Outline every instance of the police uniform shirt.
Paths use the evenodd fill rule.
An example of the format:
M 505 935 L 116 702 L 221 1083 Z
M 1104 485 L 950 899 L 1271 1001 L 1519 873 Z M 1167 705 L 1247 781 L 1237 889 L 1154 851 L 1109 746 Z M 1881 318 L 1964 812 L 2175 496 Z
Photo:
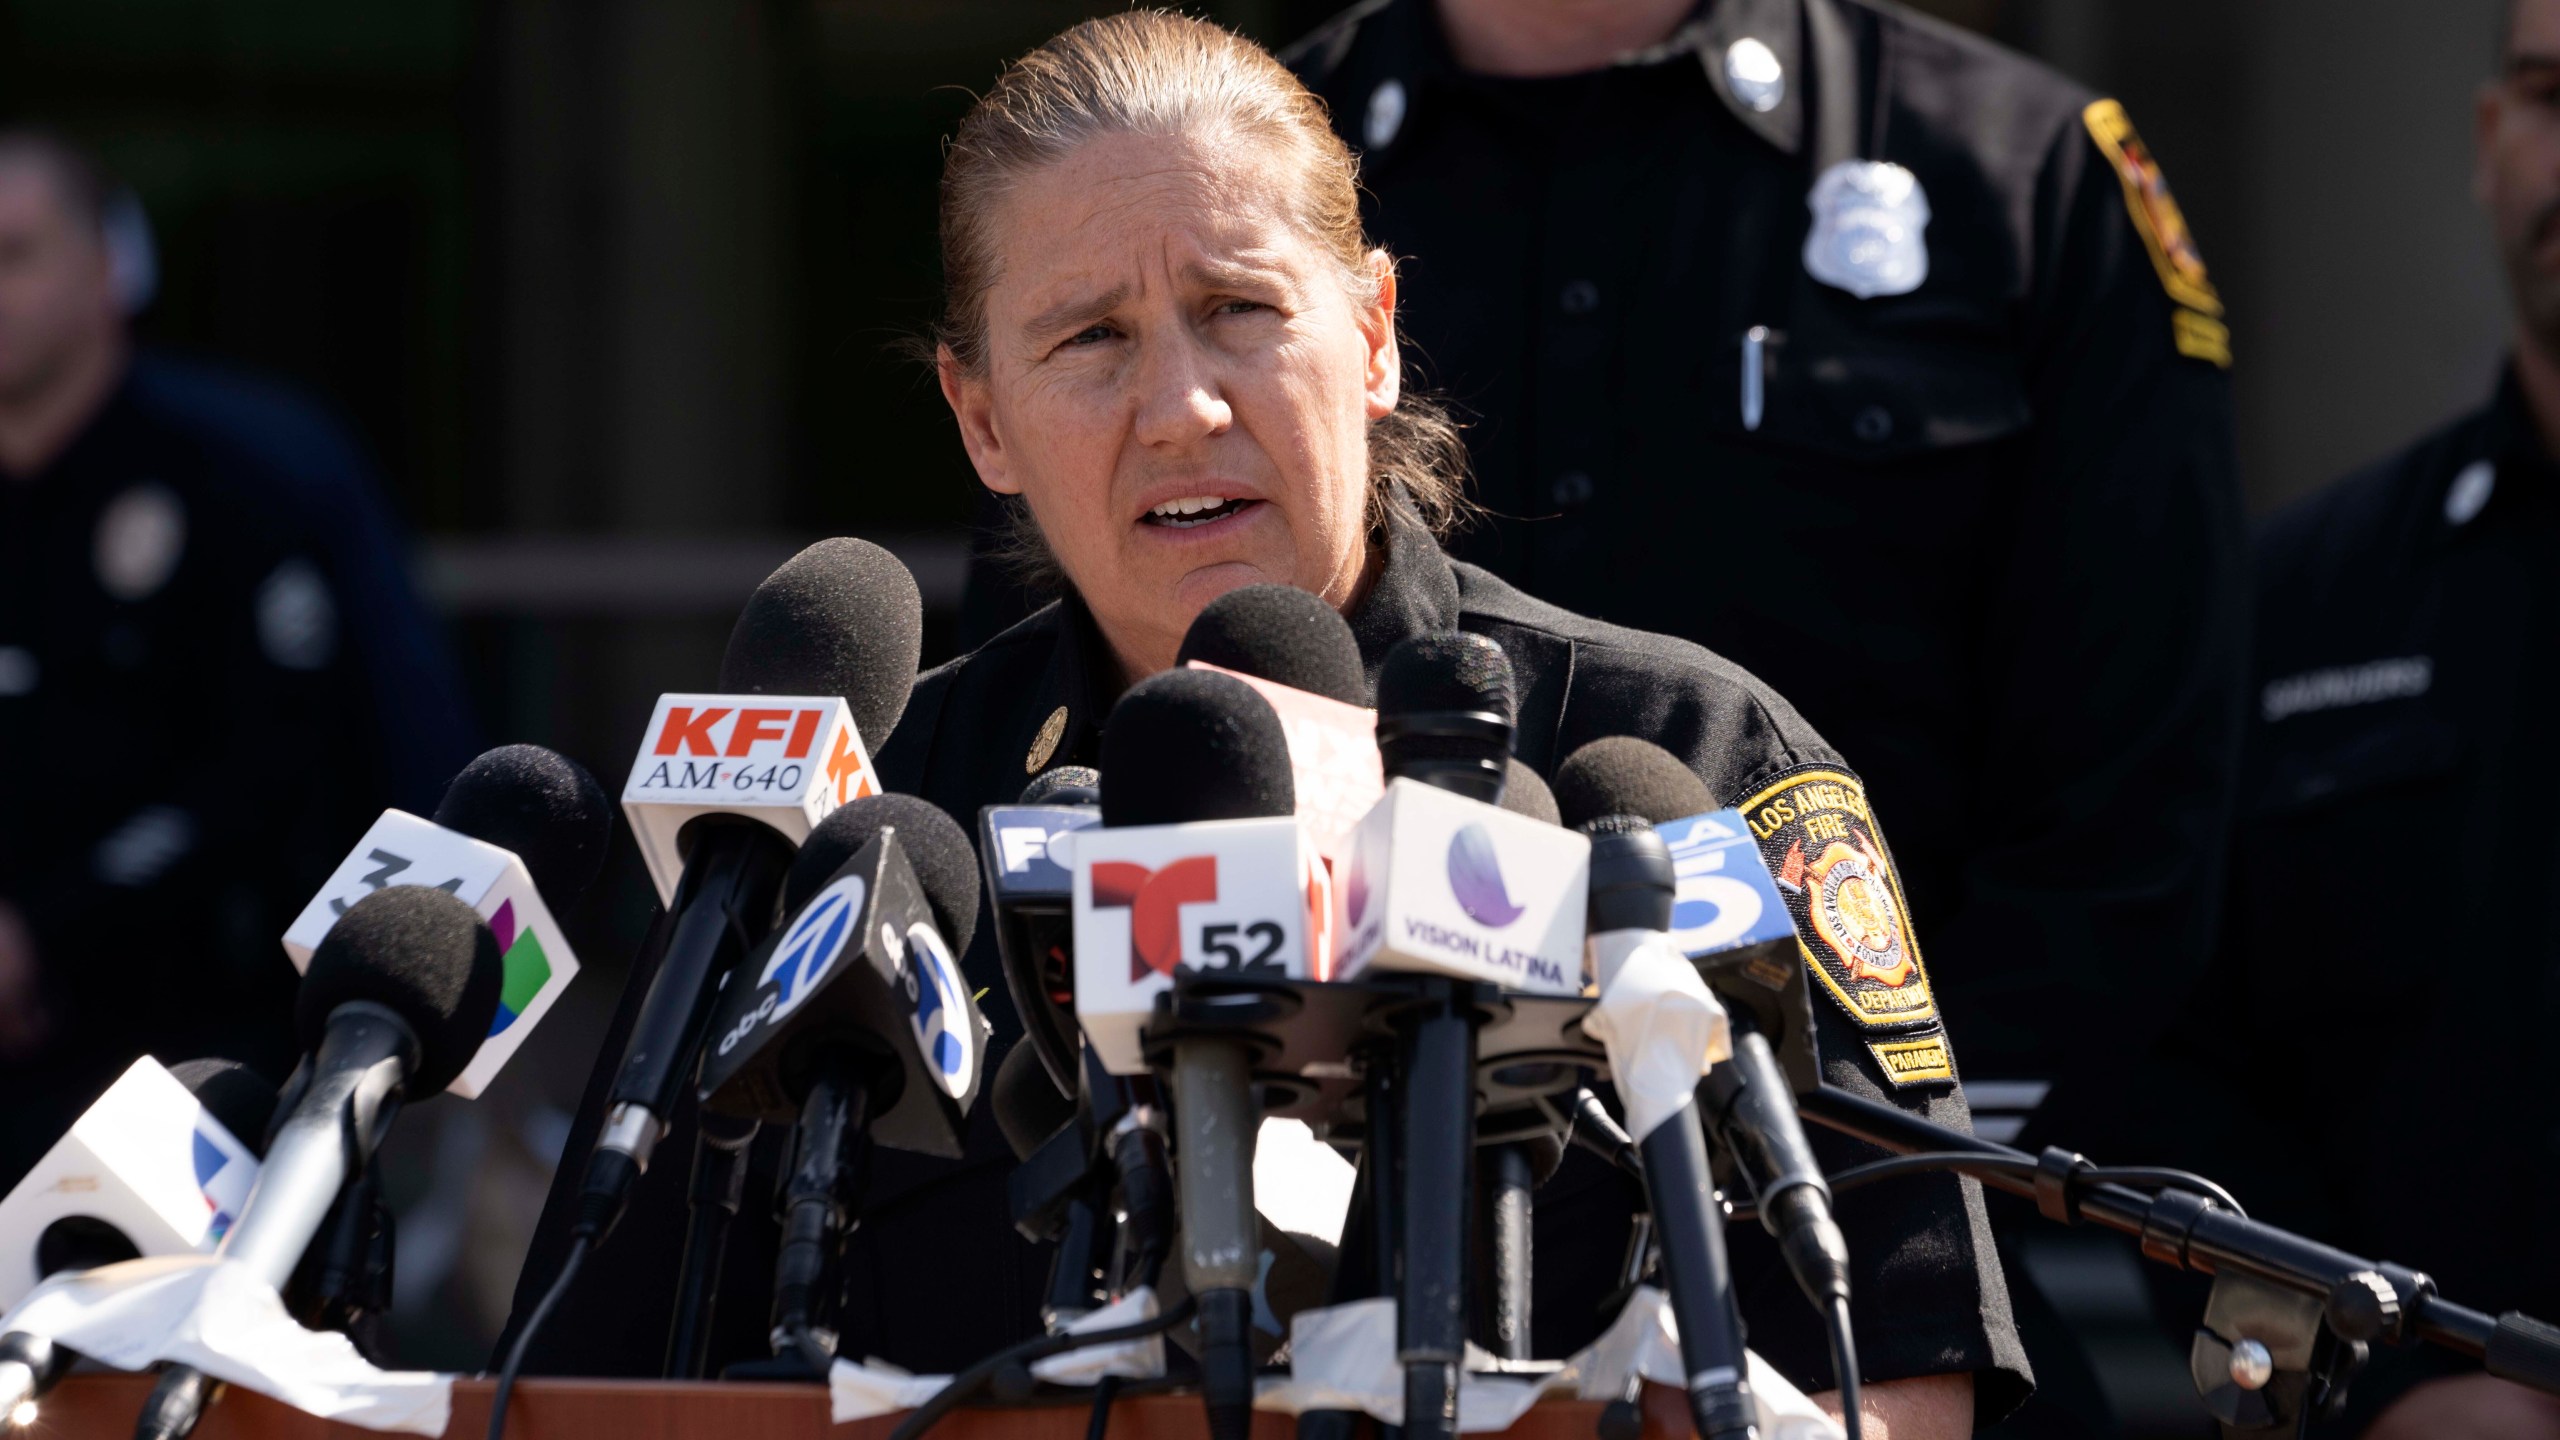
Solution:
M 1368 223 L 1401 265 L 1400 317 L 1420 387 L 1447 394 L 1464 416 L 1481 499 L 1500 517 L 1457 541 L 1457 554 L 1568 610 L 1699 641 L 1769 682 L 1860 768 L 1894 827 L 1908 887 L 1975 1077 L 2048 1076 L 2072 1064 L 2112 1079 L 2147 1035 L 2126 990 L 2174 992 L 2206 950 L 2237 742 L 2242 528 L 2231 458 L 2222 310 L 2157 169 L 2119 110 L 2024 59 L 1928 19 L 1851 0 L 1712 0 L 1668 42 L 1595 73 L 1540 79 L 1469 75 L 1454 62 L 1429 0 L 1373 0 L 1342 15 L 1290 53 L 1360 157 Z M 1877 159 L 1906 169 L 1919 202 L 1876 226 L 1871 272 L 1840 274 L 1836 243 L 1816 279 L 1807 242 L 1858 225 L 1856 207 L 1814 203 L 1817 174 Z
M 0 756 L 0 895 L 31 923 L 47 1002 L 59 1025 L 43 1053 L 0 1069 L 12 1100 L 0 1125 L 0 1185 L 24 1170 L 133 1057 L 230 1056 L 281 1079 L 296 1059 L 289 1018 L 295 973 L 280 944 L 281 931 L 386 802 L 426 809 L 461 759 L 457 697 L 413 603 L 357 603 L 385 588 L 407 596 L 400 558 L 343 437 L 299 402 L 209 369 L 144 356 L 82 433 L 39 474 L 0 477 Z M 440 770 L 432 787 L 396 788 L 395 775 Z M 367 660 L 402 671 L 377 682 Z
M 2237 1125 L 2173 1128 L 2145 1152 L 2215 1175 L 2256 1215 L 2356 1253 L 2428 1272 L 2450 1300 L 2490 1313 L 2560 1314 L 2560 1253 L 2548 1212 L 2560 1185 L 2560 1131 L 2547 1100 L 2560 1059 L 2560 828 L 2560 740 L 2549 720 L 2560 705 L 2560 478 L 2510 377 L 2489 406 L 2278 514 L 2256 542 L 2257 676 L 2224 946 L 2175 1049 L 2176 1114 L 2232 1116 Z M 2374 1370 L 2350 1391 L 2361 1416 L 2435 1370 L 2477 1370 L 2477 1362 L 2376 1347 Z
M 1544 773 L 1588 741 L 1620 733 L 1649 737 L 1690 762 L 1720 797 L 1771 811 L 1797 797 L 1821 797 L 1866 851 L 1808 857 L 1809 864 L 1890 865 L 1839 756 L 1781 699 L 1730 663 L 1686 643 L 1594 622 L 1531 599 L 1480 569 L 1449 561 L 1421 526 L 1399 514 L 1390 527 L 1382 571 L 1350 620 L 1372 679 L 1390 647 L 1406 636 L 1465 628 L 1502 644 L 1519 680 L 1518 758 Z M 1048 1255 L 1013 1232 L 1003 1190 L 1013 1162 L 983 1097 L 972 1113 L 969 1158 L 957 1164 L 874 1150 L 845 1262 L 840 1354 L 880 1356 L 917 1371 L 954 1371 L 1035 1332 Z M 972 654 L 922 676 L 897 730 L 877 755 L 885 784 L 973 820 L 981 806 L 1014 800 L 1031 777 L 1056 764 L 1097 764 L 1099 729 L 1120 687 L 1110 653 L 1082 604 L 1071 597 L 1042 610 Z M 1838 1208 L 1854 1254 L 1860 1357 L 1867 1380 L 1981 1371 L 1981 1413 L 2002 1414 L 2029 1386 L 1977 1185 L 1940 1176 L 1849 1193 Z M 1536 1198 L 1537 1354 L 1561 1356 L 1597 1337 L 1640 1195 L 1618 1172 L 1574 1152 Z M 1893 988 L 1849 981 L 1851 999 L 1902 1006 L 1903 1016 L 1879 1028 L 1852 1021 L 1847 1001 L 1815 993 L 1820 1058 L 1829 1082 L 1961 1126 L 1968 1114 L 1927 1007 L 1927 979 L 1915 949 Z M 640 1246 L 612 1279 L 581 1285 L 536 1344 L 542 1369 L 575 1373 L 654 1373 L 672 1302 L 674 1255 Z M 1832 1388 L 1826 1345 L 1812 1312 L 1756 1228 L 1730 1231 L 1752 1345 L 1808 1391 Z M 771 1271 L 770 1217 L 740 1215 L 763 1233 L 730 1250 L 717 1343 L 742 1343 L 761 1355 Z M 555 1273 L 578 1167 L 564 1165 L 516 1299 L 519 1320 Z M 985 921 L 962 964 L 996 1030 L 996 1054 L 1022 1035 Z M 653 1237 L 681 1235 L 682 1161 L 650 1171 L 630 1219 Z M 1940 1057 L 1935 1078 L 1887 1079 L 1878 1047 Z M 568 1153 L 584 1155 L 603 1110 L 601 1082 L 591 1089 Z M 1836 1168 L 1873 1152 L 1817 1131 L 1826 1164 Z M 692 1142 L 680 1129 L 661 1144 L 661 1156 L 681 1157 Z M 646 976 L 634 976 L 615 1033 L 623 1029 Z

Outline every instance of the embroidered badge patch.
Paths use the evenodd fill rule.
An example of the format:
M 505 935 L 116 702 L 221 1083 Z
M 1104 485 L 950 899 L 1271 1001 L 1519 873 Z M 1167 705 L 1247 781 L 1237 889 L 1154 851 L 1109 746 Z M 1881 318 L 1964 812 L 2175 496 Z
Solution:
M 2179 307 L 2172 317 L 2172 340 L 2179 353 L 2227 369 L 2231 363 L 2228 328 L 2222 321 L 2223 305 L 2163 173 L 2118 102 L 2106 98 L 2090 104 L 2083 112 L 2084 125 L 2119 176 L 2132 222 L 2142 238 L 2167 295 Z
M 1934 1029 L 1913 1039 L 1868 1042 L 1867 1047 L 1888 1080 L 1897 1088 L 1929 1082 L 1952 1082 L 1954 1077 L 1951 1058 L 1947 1049 L 1943 1029 Z
M 1739 805 L 1788 903 L 1802 949 L 1813 974 L 1854 1019 L 1868 1028 L 1905 1028 L 1937 1019 L 1934 999 L 1907 918 L 1907 908 L 1858 780 L 1838 770 L 1809 768 L 1786 777 Z

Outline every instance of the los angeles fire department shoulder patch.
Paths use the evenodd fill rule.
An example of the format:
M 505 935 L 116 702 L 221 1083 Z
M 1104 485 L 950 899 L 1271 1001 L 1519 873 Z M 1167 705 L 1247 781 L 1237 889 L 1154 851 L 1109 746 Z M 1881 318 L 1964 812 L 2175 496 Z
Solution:
M 1826 991 L 1864 1028 L 1906 1030 L 1936 1021 L 1937 1012 L 1918 947 L 1911 934 L 1905 901 L 1858 779 L 1837 769 L 1807 768 L 1786 775 L 1739 805 L 1788 904 L 1807 963 Z
M 2130 218 L 2141 237 L 2161 283 L 2173 304 L 2171 340 L 2179 353 L 2227 369 L 2233 363 L 2223 304 L 2207 273 L 2198 248 L 2161 169 L 2118 102 L 2104 98 L 2089 104 L 2083 113 L 2084 126 L 2120 180 Z

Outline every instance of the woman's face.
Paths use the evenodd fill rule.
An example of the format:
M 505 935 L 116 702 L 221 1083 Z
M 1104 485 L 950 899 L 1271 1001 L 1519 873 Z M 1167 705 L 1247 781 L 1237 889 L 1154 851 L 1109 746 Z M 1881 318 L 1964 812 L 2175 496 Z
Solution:
M 1190 139 L 1119 135 L 1089 141 L 1057 164 L 1020 180 L 991 217 L 997 273 L 985 297 L 986 362 L 982 376 L 964 375 L 945 351 L 940 379 L 982 483 L 1026 500 L 1041 532 L 1133 679 L 1169 667 L 1187 625 L 1211 599 L 1248 583 L 1286 582 L 1347 608 L 1366 578 L 1367 423 L 1391 411 L 1399 393 L 1392 275 L 1383 252 L 1370 257 L 1378 299 L 1353 296 L 1338 263 L 1290 220 L 1292 189 L 1282 168 L 1243 145 L 1222 150 Z

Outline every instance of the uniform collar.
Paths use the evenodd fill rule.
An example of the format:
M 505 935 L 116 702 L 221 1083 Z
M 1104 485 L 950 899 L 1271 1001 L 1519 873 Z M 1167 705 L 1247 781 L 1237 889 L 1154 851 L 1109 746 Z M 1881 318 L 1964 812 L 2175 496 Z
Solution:
M 1801 149 L 1804 125 L 1803 101 L 1809 79 L 1804 62 L 1802 0 L 1704 0 L 1697 12 L 1665 41 L 1629 56 L 1622 64 L 1653 65 L 1686 56 L 1698 63 L 1713 91 L 1739 122 L 1782 152 L 1793 156 Z M 1378 54 L 1387 58 L 1387 79 L 1399 80 L 1415 95 L 1463 76 L 1437 15 L 1436 0 L 1392 0 L 1363 23 L 1362 30 L 1374 34 Z M 1726 72 L 1726 56 L 1731 46 L 1747 38 L 1759 41 L 1776 57 L 1785 83 L 1777 104 L 1763 113 L 1739 99 Z
M 1456 630 L 1459 624 L 1460 592 L 1450 560 L 1430 532 L 1400 500 L 1389 506 L 1384 537 L 1385 559 L 1368 592 L 1348 618 L 1372 692 L 1388 651 L 1398 642 L 1415 635 Z

